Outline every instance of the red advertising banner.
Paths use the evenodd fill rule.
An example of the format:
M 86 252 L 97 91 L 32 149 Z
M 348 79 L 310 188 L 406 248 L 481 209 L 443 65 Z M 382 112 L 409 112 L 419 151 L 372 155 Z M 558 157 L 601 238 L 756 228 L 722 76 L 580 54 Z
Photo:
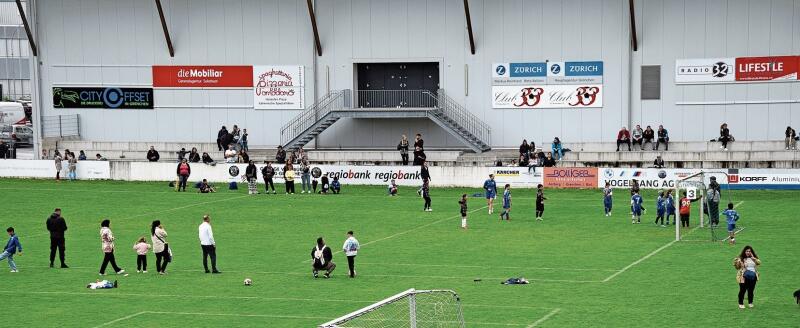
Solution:
M 152 66 L 152 71 L 153 87 L 249 87 L 253 87 L 253 66 Z
M 735 59 L 735 68 L 736 66 L 735 77 L 736 81 L 757 81 L 790 80 L 797 80 L 800 67 L 800 57 L 796 56 L 773 56 L 771 57 L 739 57 Z
M 596 188 L 598 181 L 598 169 L 588 167 L 574 168 L 544 167 L 544 186 L 550 188 Z

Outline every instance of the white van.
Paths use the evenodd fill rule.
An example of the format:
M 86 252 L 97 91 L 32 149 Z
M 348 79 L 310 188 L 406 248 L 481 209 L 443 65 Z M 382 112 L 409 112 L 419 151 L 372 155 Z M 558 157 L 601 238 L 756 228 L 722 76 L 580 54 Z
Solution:
M 12 102 L 0 102 L 0 126 L 5 125 L 22 124 L 26 124 L 27 122 L 24 109 L 22 103 Z

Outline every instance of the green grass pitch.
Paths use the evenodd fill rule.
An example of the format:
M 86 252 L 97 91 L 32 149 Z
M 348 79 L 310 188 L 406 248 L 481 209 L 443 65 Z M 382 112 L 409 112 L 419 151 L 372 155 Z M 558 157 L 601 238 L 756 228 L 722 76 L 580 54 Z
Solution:
M 499 222 L 499 198 L 495 215 L 487 215 L 483 198 L 470 198 L 469 231 L 461 231 L 457 200 L 461 193 L 475 193 L 479 189 L 445 188 L 432 189 L 433 213 L 422 212 L 422 201 L 412 188 L 401 188 L 399 197 L 387 197 L 383 186 L 344 186 L 342 195 L 247 195 L 246 187 L 234 193 L 226 190 L 213 194 L 175 193 L 163 183 L 20 180 L 0 179 L 2 199 L 0 227 L 15 226 L 25 252 L 16 258 L 20 273 L 8 273 L 6 261 L 0 262 L 0 301 L 5 313 L 3 321 L 18 327 L 311 327 L 410 288 L 455 290 L 461 297 L 467 327 L 800 327 L 800 312 L 791 294 L 800 287 L 800 227 L 797 191 L 731 191 L 745 226 L 735 247 L 710 242 L 707 228 L 687 232 L 689 241 L 673 243 L 675 229 L 653 226 L 655 192 L 644 192 L 647 211 L 640 226 L 629 223 L 627 190 L 616 192 L 614 216 L 603 217 L 601 190 L 546 190 L 547 204 L 543 222 L 534 222 L 534 190 L 514 189 L 512 221 Z M 340 253 L 333 255 L 338 267 L 331 279 L 312 279 L 308 257 L 316 237 L 323 235 L 335 251 L 340 249 L 347 230 L 353 229 L 363 246 L 357 259 L 357 279 L 346 278 L 346 258 Z M 136 274 L 133 244 L 139 236 L 147 236 L 152 219 L 162 220 L 175 256 L 166 276 L 154 275 L 155 255 L 148 255 L 150 274 Z M 736 305 L 737 286 L 731 259 L 747 244 L 753 245 L 763 262 L 754 309 L 739 310 Z M 109 217 L 117 240 L 116 260 L 130 273 L 129 277 L 107 276 L 119 280 L 120 288 L 111 290 L 87 290 L 84 285 L 97 279 L 102 256 L 99 238 L 99 221 Z M 44 223 L 54 207 L 61 207 L 69 226 L 66 250 L 69 269 L 48 269 L 49 239 Z M 206 212 L 212 217 L 221 275 L 203 274 L 197 227 Z M 532 285 L 502 286 L 500 280 L 521 276 L 532 280 Z M 242 285 L 247 276 L 255 282 L 251 288 Z

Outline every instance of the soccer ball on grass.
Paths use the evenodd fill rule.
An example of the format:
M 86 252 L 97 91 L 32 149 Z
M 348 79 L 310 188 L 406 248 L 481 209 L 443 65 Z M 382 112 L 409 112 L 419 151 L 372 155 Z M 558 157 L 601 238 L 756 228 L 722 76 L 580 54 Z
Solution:
M 252 284 L 252 279 L 248 278 L 244 279 L 244 285 L 247 286 L 251 286 Z

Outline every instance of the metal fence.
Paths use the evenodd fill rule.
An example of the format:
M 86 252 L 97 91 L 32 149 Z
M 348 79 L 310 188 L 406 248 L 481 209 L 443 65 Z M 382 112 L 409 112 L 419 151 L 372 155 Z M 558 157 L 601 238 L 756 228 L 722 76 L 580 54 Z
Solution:
M 356 102 L 354 107 L 359 108 L 432 108 L 436 106 L 436 99 L 428 96 L 429 93 L 435 93 L 435 91 L 423 90 L 354 90 Z
M 73 114 L 71 115 L 65 115 L 43 116 L 42 119 L 42 138 L 53 138 L 76 137 L 80 136 L 80 120 L 78 114 Z

